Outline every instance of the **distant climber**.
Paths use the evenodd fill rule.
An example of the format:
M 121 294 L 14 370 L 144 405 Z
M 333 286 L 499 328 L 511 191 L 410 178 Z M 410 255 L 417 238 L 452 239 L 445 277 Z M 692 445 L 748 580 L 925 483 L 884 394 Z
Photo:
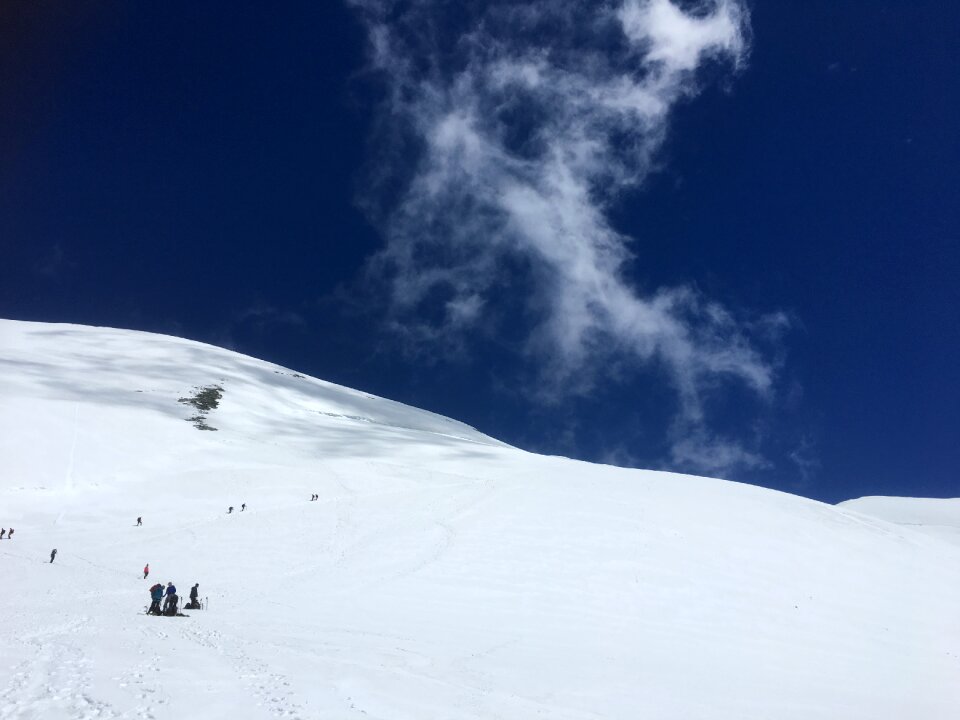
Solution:
M 178 605 L 179 599 L 176 594 L 166 595 L 162 614 L 166 616 L 174 616 L 178 614 Z
M 244 511 L 245 511 L 245 507 L 246 507 L 245 503 L 242 503 L 241 508 L 241 512 Z
M 142 526 L 142 517 L 137 516 L 139 517 L 137 517 L 136 525 L 138 526 Z
M 161 614 L 161 605 L 160 605 L 164 595 L 164 589 L 162 584 L 157 583 L 150 588 L 151 604 L 147 614 Z
M 198 583 L 194 583 L 196 584 L 191 588 L 190 593 L 190 603 L 185 606 L 189 609 L 199 609 L 200 607 L 198 596 Z
M 163 615 L 177 615 L 177 607 L 179 600 L 178 596 L 176 594 L 176 589 L 172 582 L 168 582 L 165 593 L 165 599 L 163 609 Z
M 51 552 L 50 557 L 50 563 L 53 563 L 57 553 L 57 549 L 53 549 Z
M 14 533 L 14 529 L 12 528 L 10 528 L 7 535 L 7 540 L 12 539 L 12 537 Z
M 229 506 L 228 509 L 228 514 L 231 514 L 233 511 L 233 506 Z
M 143 570 L 144 576 L 142 577 L 146 580 L 149 574 L 149 564 L 147 563 L 144 568 Z
M 6 533 L 6 529 L 5 528 L 1 528 L 3 529 L 0 529 L 0 539 L 3 539 Z

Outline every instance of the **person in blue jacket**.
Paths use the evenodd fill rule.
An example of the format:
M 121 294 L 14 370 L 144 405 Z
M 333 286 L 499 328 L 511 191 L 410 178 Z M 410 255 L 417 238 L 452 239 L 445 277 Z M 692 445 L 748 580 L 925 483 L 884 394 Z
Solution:
M 164 614 L 176 614 L 177 610 L 178 598 L 176 594 L 176 589 L 172 582 L 168 582 L 165 593 L 166 598 L 164 604 Z

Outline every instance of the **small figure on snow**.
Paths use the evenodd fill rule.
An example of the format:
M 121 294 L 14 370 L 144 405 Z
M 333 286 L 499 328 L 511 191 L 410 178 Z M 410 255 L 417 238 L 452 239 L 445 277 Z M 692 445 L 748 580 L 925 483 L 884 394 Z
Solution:
M 50 563 L 53 563 L 57 553 L 57 549 L 53 549 L 51 552 L 50 557 Z
M 146 580 L 149 574 L 149 564 L 147 563 L 144 568 L 143 570 L 144 576 L 142 577 Z
M 199 609 L 200 605 L 198 599 L 198 583 L 195 583 L 190 592 L 190 604 L 186 606 L 190 609 Z
M 10 528 L 7 535 L 7 540 L 12 539 L 12 537 L 14 533 L 14 529 L 12 528 Z
M 142 526 L 142 517 L 137 516 L 139 517 L 137 517 L 136 525 L 138 526 Z
M 151 604 L 147 614 L 161 614 L 161 606 L 160 604 L 164 595 L 164 589 L 163 584 L 157 583 L 150 588 Z
M 242 503 L 241 508 L 241 512 L 244 511 L 245 511 L 245 507 L 246 507 L 245 503 Z
M 178 596 L 176 594 L 176 589 L 172 582 L 168 582 L 165 594 L 166 598 L 164 603 L 163 612 L 164 615 L 177 615 Z
M 6 529 L 5 528 L 1 528 L 3 529 L 0 529 L 0 539 L 3 539 L 6 533 Z
M 233 511 L 233 506 L 229 506 L 228 509 L 228 514 L 231 514 Z

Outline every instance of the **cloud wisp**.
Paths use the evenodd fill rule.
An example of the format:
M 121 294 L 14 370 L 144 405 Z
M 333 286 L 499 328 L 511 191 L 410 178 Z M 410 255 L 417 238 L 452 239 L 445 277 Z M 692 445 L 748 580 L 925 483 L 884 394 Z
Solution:
M 680 403 L 673 429 L 673 460 L 699 472 L 762 464 L 758 457 L 708 432 L 704 396 L 723 379 L 763 396 L 771 391 L 774 369 L 755 345 L 756 334 L 781 322 L 776 317 L 748 323 L 689 287 L 664 288 L 643 295 L 625 277 L 632 241 L 610 225 L 609 208 L 651 172 L 668 128 L 671 108 L 698 92 L 698 68 L 717 61 L 737 69 L 748 53 L 748 16 L 739 0 L 708 0 L 686 10 L 667 0 L 451 3 L 435 0 L 347 0 L 358 9 L 369 30 L 372 65 L 385 84 L 380 159 L 392 181 L 377 186 L 393 190 L 389 210 L 381 216 L 387 245 L 371 264 L 371 272 L 389 285 L 394 323 L 413 336 L 438 342 L 506 314 L 525 317 L 531 328 L 524 351 L 539 360 L 548 385 L 582 392 L 612 358 L 656 365 L 668 374 Z M 501 297 L 522 297 L 518 307 L 503 309 Z

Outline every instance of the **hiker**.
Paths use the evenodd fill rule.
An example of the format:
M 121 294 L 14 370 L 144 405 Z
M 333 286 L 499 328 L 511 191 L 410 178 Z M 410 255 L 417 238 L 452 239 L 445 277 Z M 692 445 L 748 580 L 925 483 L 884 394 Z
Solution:
M 165 600 L 163 610 L 163 615 L 176 615 L 177 613 L 178 596 L 176 594 L 176 589 L 172 582 L 168 582 L 165 593 Z
M 138 526 L 142 526 L 142 517 L 137 516 L 139 517 L 137 517 L 136 525 Z
M 161 609 L 160 604 L 164 594 L 163 584 L 157 583 L 150 588 L 151 604 L 147 614 L 161 614 Z
M 10 528 L 7 535 L 7 540 L 12 539 L 12 537 L 14 533 L 14 529 L 12 528 Z
M 241 512 L 244 511 L 245 511 L 245 507 L 246 507 L 245 503 L 242 503 L 241 508 Z
M 233 511 L 233 506 L 229 506 L 228 509 L 228 514 L 231 514 Z
M 144 576 L 142 577 L 146 580 L 149 574 L 149 564 L 147 563 L 144 568 L 143 570 Z
M 195 583 L 190 592 L 190 603 L 187 607 L 191 609 L 199 609 L 200 605 L 198 599 L 198 583 Z
M 57 553 L 57 549 L 53 549 L 51 552 L 50 557 L 50 563 L 53 563 L 56 555 Z
M 3 539 L 6 533 L 6 529 L 5 528 L 1 528 L 3 529 L 0 529 L 0 539 Z

